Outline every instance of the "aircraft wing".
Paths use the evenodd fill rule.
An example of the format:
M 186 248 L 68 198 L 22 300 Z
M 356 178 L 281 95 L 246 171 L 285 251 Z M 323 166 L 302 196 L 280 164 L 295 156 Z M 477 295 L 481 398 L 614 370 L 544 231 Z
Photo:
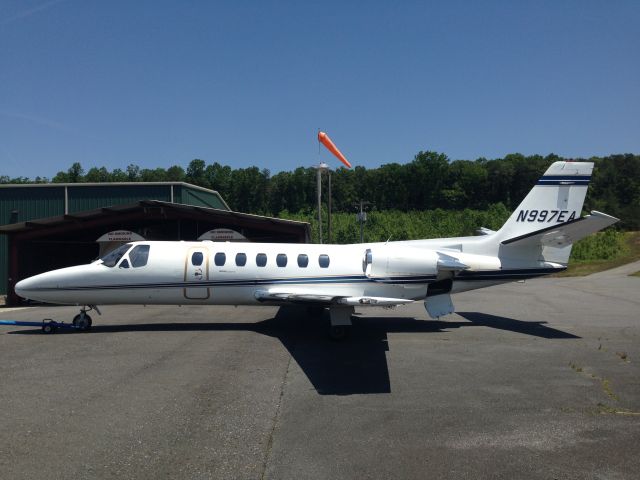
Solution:
M 403 304 L 412 303 L 414 300 L 396 298 L 363 296 L 355 297 L 332 295 L 325 295 L 301 291 L 297 292 L 294 290 L 287 291 L 277 290 L 257 290 L 254 295 L 257 300 L 263 302 L 290 303 L 305 304 L 324 305 L 328 306 L 333 305 L 343 305 L 356 306 L 360 305 L 375 306 L 391 306 Z
M 502 242 L 503 245 L 520 246 L 538 246 L 565 247 L 585 237 L 619 221 L 619 219 L 597 211 L 592 211 L 590 215 L 577 219 L 532 232 L 524 235 L 506 240 Z

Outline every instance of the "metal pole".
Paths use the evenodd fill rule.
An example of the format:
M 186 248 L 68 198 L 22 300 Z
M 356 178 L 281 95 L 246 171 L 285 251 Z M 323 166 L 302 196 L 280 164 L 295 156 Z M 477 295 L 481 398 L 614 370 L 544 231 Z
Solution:
M 364 206 L 372 205 L 370 204 L 372 203 L 361 199 L 359 203 L 354 203 L 353 205 L 357 211 L 359 206 L 359 211 L 356 216 L 357 220 L 360 224 L 360 243 L 364 243 L 364 224 L 366 221 L 366 213 L 364 210 Z
M 328 243 L 331 244 L 332 242 L 332 192 L 331 175 L 331 171 L 329 168 L 328 173 Z
M 318 166 L 317 173 L 317 200 L 318 216 L 319 238 L 319 243 L 322 244 L 322 227 L 321 204 L 321 168 L 322 167 Z
M 363 238 L 363 227 L 364 223 L 363 212 L 363 202 L 361 199 L 360 204 L 360 243 L 364 243 Z

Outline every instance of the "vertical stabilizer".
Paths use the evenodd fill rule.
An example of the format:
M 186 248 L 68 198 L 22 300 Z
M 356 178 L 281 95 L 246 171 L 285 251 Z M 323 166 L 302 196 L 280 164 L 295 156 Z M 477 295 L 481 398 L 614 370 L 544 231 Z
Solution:
M 562 223 L 580 218 L 583 205 L 594 164 L 590 162 L 574 162 L 560 161 L 552 164 L 517 208 L 496 235 L 498 239 L 503 241 Z

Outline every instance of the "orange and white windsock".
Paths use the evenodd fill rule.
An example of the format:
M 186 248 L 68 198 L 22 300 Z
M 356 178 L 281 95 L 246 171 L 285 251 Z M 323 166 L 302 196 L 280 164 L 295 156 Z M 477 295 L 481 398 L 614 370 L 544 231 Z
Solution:
M 318 140 L 345 165 L 349 168 L 351 168 L 351 164 L 334 144 L 326 133 L 319 131 L 318 134 Z

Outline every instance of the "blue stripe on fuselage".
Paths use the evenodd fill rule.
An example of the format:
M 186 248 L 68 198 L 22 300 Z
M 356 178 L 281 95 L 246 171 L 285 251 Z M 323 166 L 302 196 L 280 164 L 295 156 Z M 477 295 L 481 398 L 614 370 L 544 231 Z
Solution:
M 284 285 L 334 284 L 353 283 L 380 283 L 392 285 L 427 284 L 437 281 L 437 277 L 433 275 L 399 276 L 379 278 L 370 278 L 363 275 L 348 275 L 344 276 L 320 277 L 287 277 L 272 279 L 216 280 L 196 282 L 179 282 L 109 285 L 83 286 L 77 286 L 37 289 L 41 291 L 74 291 L 140 289 L 191 288 L 201 288 L 247 286 Z M 564 268 L 535 268 L 531 269 L 490 270 L 480 271 L 462 271 L 454 277 L 454 281 L 498 280 L 510 280 L 532 278 L 550 274 L 566 269 Z

